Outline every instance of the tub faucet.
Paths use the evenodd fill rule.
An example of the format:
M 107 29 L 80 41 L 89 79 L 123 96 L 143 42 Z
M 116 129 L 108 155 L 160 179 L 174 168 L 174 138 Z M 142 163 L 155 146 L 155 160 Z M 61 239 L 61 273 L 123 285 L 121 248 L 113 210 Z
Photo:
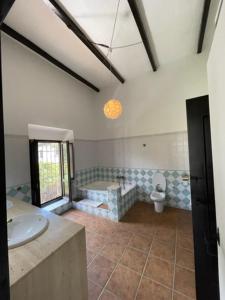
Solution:
M 119 186 L 121 186 L 121 181 L 122 179 L 123 189 L 125 189 L 125 176 L 119 176 L 115 177 L 118 179 Z

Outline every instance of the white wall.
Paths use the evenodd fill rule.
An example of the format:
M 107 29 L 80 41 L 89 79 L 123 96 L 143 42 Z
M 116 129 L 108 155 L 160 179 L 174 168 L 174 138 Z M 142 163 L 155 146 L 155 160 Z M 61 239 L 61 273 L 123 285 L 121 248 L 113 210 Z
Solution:
M 2 40 L 3 83 L 5 138 L 6 160 L 6 178 L 7 186 L 19 185 L 20 184 L 30 182 L 29 147 L 28 140 L 28 125 L 29 123 L 73 130 L 75 139 L 94 139 L 96 136 L 96 128 L 95 124 L 96 120 L 94 116 L 95 92 L 83 85 L 67 74 L 43 59 L 42 58 L 5 35 L 3 35 Z M 81 168 L 95 166 L 96 164 L 90 145 L 88 145 L 88 150 L 79 143 L 77 144 L 76 165 Z
M 74 146 L 75 154 L 75 169 L 77 170 L 94 167 L 98 166 L 97 153 L 97 143 L 96 141 L 86 140 L 75 140 Z
M 30 182 L 30 173 L 29 150 L 29 141 L 27 136 L 5 135 L 5 150 L 6 172 L 6 183 L 7 187 L 28 183 Z
M 187 129 L 186 120 L 186 113 L 185 100 L 191 98 L 207 94 L 206 55 L 194 55 L 178 62 L 161 67 L 157 72 L 151 72 L 136 79 L 127 82 L 123 85 L 119 85 L 116 91 L 112 88 L 105 89 L 100 94 L 96 95 L 97 102 L 96 109 L 96 113 L 98 121 L 98 139 L 134 136 L 175 132 L 180 131 L 184 131 Z M 119 120 L 112 121 L 105 118 L 102 110 L 105 102 L 109 99 L 114 97 L 119 98 L 122 103 L 124 111 L 122 116 Z
M 74 134 L 72 130 L 65 129 L 52 127 L 40 126 L 41 125 L 28 124 L 28 133 L 29 139 L 44 140 L 54 140 L 65 141 L 69 141 L 73 142 L 74 140 Z
M 3 53 L 3 81 L 4 103 L 5 133 L 12 138 L 6 141 L 7 150 L 13 159 L 7 153 L 7 186 L 24 183 L 29 174 L 29 166 L 28 145 L 26 140 L 21 146 L 22 141 L 14 136 L 28 136 L 28 123 L 73 130 L 75 139 L 75 164 L 77 170 L 98 165 L 112 166 L 143 167 L 165 169 L 188 169 L 187 147 L 185 137 L 180 145 L 179 135 L 173 135 L 174 132 L 182 132 L 186 130 L 186 120 L 185 99 L 202 95 L 207 93 L 206 71 L 205 67 L 206 59 L 204 55 L 193 56 L 181 61 L 162 67 L 155 73 L 150 72 L 137 79 L 126 82 L 125 85 L 120 85 L 116 92 L 111 88 L 104 90 L 100 93 L 96 93 L 18 43 L 4 35 L 2 39 Z M 113 96 L 119 96 L 123 104 L 124 110 L 122 118 L 115 121 L 111 121 L 105 118 L 102 111 L 105 101 Z M 105 141 L 101 139 L 111 139 L 119 137 L 129 137 L 129 139 Z M 25 152 L 18 154 L 17 147 L 23 147 Z M 20 171 L 14 172 L 12 161 Z M 147 143 L 147 147 L 142 147 L 143 143 Z M 21 145 L 16 147 L 16 141 Z M 164 133 L 173 133 L 170 136 Z M 93 140 L 100 139 L 98 143 Z
M 95 102 L 94 100 L 95 92 L 80 83 L 72 77 L 48 62 L 39 56 L 5 35 L 3 35 L 2 40 L 3 85 L 5 134 L 27 135 L 29 131 L 27 127 L 28 123 L 53 127 L 70 129 L 74 131 L 75 138 L 90 139 L 94 139 L 96 135 L 95 124 L 95 118 L 93 112 Z
M 138 137 L 104 140 L 99 141 L 97 145 L 98 165 L 105 167 L 120 167 L 143 168 L 156 169 L 179 170 L 189 170 L 188 151 L 187 132 L 182 132 L 178 133 L 144 136 Z
M 211 123 L 212 147 L 213 156 L 214 172 L 215 195 L 216 203 L 216 207 L 217 223 L 220 230 L 221 245 L 218 252 L 219 258 L 220 287 L 221 295 L 221 299 L 225 299 L 225 119 L 224 115 L 225 109 L 225 81 L 224 83 L 225 75 L 225 5 L 223 2 L 220 18 L 216 30 L 213 43 L 210 54 L 208 64 L 209 95 Z

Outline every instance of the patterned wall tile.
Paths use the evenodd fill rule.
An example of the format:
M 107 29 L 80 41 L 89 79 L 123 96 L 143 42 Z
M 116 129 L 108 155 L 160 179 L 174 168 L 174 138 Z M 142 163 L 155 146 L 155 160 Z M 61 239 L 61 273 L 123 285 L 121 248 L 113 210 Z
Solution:
M 99 216 L 106 218 L 108 218 L 114 221 L 118 221 L 124 216 L 131 206 L 135 203 L 137 199 L 136 194 L 136 187 L 132 186 L 129 191 L 125 194 L 123 195 L 121 192 L 121 187 L 115 188 L 108 188 L 107 192 L 102 191 L 96 193 L 95 190 L 92 194 L 89 190 L 88 192 L 90 193 L 85 194 L 85 196 L 92 195 L 90 196 L 94 198 L 89 198 L 87 199 L 94 200 L 100 200 L 103 194 L 104 203 L 108 205 L 108 209 L 103 209 L 99 207 L 94 207 L 87 205 L 83 204 L 82 201 L 74 202 L 74 206 L 75 208 L 86 212 L 94 215 Z
M 7 196 L 14 197 L 24 201 L 28 203 L 32 203 L 31 192 L 31 188 L 30 183 L 26 183 L 26 184 L 17 185 L 12 187 L 7 187 L 6 190 Z
M 84 211 L 90 214 L 101 217 L 106 218 L 111 218 L 107 215 L 109 214 L 109 210 L 100 208 L 96 208 L 91 206 L 85 205 L 80 202 L 74 202 L 73 205 L 73 207 L 79 210 Z
M 9 187 L 6 189 L 7 195 L 8 196 L 24 201 L 24 202 L 32 204 L 31 189 L 30 183 L 26 183 L 26 184 L 17 185 L 12 187 Z M 50 211 L 52 212 L 59 215 L 67 211 L 71 208 L 72 204 L 71 202 L 68 202 L 62 205 L 55 208 Z
M 108 193 L 107 191 L 103 192 L 105 191 L 95 191 L 86 190 L 82 191 L 82 197 L 87 199 L 96 200 L 103 201 L 101 202 L 107 203 L 108 201 Z
M 182 175 L 189 173 L 183 169 L 183 171 L 177 170 L 158 170 L 135 168 L 123 168 L 101 167 L 95 167 L 77 171 L 75 175 L 75 183 L 76 189 L 91 182 L 100 180 L 107 181 L 117 181 L 116 177 L 119 175 L 125 176 L 127 183 L 132 183 L 136 184 L 135 196 L 131 193 L 120 199 L 117 209 L 118 215 L 112 213 L 103 209 L 99 212 L 98 207 L 95 213 L 104 217 L 108 217 L 112 219 L 120 219 L 123 214 L 133 205 L 136 200 L 150 202 L 150 194 L 153 190 L 152 180 L 155 173 L 160 171 L 166 178 L 167 183 L 166 196 L 166 203 L 168 206 L 191 210 L 191 203 L 190 182 L 182 182 Z M 28 203 L 32 203 L 30 183 L 27 183 L 7 188 L 7 195 L 13 197 L 20 199 Z M 96 194 L 90 194 L 86 197 L 92 199 L 102 197 L 103 202 L 108 201 L 106 194 L 100 196 Z M 62 213 L 62 209 L 61 211 L 56 211 L 56 213 Z
M 92 167 L 94 168 L 83 169 L 76 172 L 75 180 L 75 184 L 78 186 L 81 186 L 92 182 L 96 180 L 98 173 L 98 169 L 96 167 Z
M 187 174 L 187 171 L 183 170 L 156 170 L 133 168 L 105 168 L 101 167 L 99 170 L 99 180 L 116 180 L 116 176 L 120 175 L 124 175 L 128 183 L 135 183 L 137 186 L 137 194 L 138 200 L 142 201 L 151 202 L 150 197 L 150 193 L 153 191 L 154 187 L 152 183 L 153 177 L 157 172 L 162 173 L 165 177 L 167 182 L 166 197 L 166 203 L 168 206 L 191 210 L 191 203 L 190 184 L 182 181 L 182 175 Z
M 143 201 L 150 202 L 150 194 L 154 188 L 152 183 L 153 177 L 156 172 L 162 173 L 165 177 L 167 182 L 166 197 L 166 204 L 169 206 L 184 209 L 191 210 L 191 203 L 190 182 L 183 182 L 182 177 L 184 174 L 188 175 L 188 171 L 184 170 L 158 170 L 138 168 L 123 168 L 101 167 L 92 168 L 83 170 L 76 172 L 76 183 L 77 187 L 87 184 L 93 181 L 101 180 L 106 181 L 116 181 L 116 177 L 119 175 L 125 176 L 126 182 L 131 183 L 135 183 L 137 187 L 137 200 Z

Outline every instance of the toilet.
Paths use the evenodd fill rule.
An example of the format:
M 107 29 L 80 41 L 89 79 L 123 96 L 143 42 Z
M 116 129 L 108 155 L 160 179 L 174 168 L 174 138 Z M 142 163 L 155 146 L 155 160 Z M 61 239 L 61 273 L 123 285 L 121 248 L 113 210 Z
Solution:
M 162 213 L 164 208 L 165 199 L 166 181 L 165 177 L 164 175 L 160 173 L 156 173 L 153 178 L 153 185 L 154 189 L 151 193 L 150 195 L 150 199 L 154 202 L 155 211 L 158 213 Z

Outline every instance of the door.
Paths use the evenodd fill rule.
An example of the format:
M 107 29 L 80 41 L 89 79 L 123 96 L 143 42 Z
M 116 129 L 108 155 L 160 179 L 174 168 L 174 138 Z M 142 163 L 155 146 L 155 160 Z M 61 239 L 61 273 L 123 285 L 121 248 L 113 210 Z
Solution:
M 41 206 L 51 201 L 58 200 L 63 198 L 63 172 L 61 147 L 61 143 L 56 141 L 38 141 L 38 158 L 39 176 L 40 198 Z
M 1 146 L 0 151 L 0 167 L 1 171 L 0 178 L 0 192 L 1 196 L 0 205 L 0 300 L 10 300 L 9 275 L 8 250 L 7 227 L 7 222 L 6 199 L 6 190 L 5 167 L 5 158 L 4 135 L 4 129 L 3 106 L 3 102 L 2 79 L 2 56 L 1 35 L 0 31 L 0 142 Z M 0 25 L 2 24 L 13 4 L 15 0 L 0 0 Z M 13 85 L 13 82 L 10 83 Z
M 208 96 L 203 96 L 196 98 L 187 100 L 186 103 L 187 112 L 188 134 L 189 151 L 190 171 L 192 206 L 193 227 L 195 255 L 196 285 L 197 300 L 219 300 L 218 260 L 217 255 L 217 232 L 215 208 L 214 188 L 211 143 L 210 122 Z
M 1 171 L 0 178 L 0 192 L 1 196 L 0 205 L 0 300 L 10 300 L 9 279 L 8 253 L 7 225 L 6 199 L 6 191 L 5 168 L 5 164 L 4 131 L 3 108 L 2 80 L 1 59 L 1 32 L 0 35 L 0 145 L 1 143 L 0 152 L 0 167 Z M 0 8 L 3 9 L 5 3 L 5 2 L 0 4 Z M 1 14 L 0 23 L 3 17 Z
M 71 145 L 68 141 L 62 143 L 62 158 L 63 166 L 62 170 L 63 178 L 63 194 L 68 197 L 71 198 L 72 196 L 71 183 L 70 185 L 72 178 L 73 180 L 73 156 L 72 152 L 70 152 L 71 147 L 72 143 Z M 72 149 L 73 151 L 73 148 Z
M 63 197 L 67 197 L 71 200 L 72 197 L 71 192 L 70 163 L 69 142 L 54 141 L 50 141 L 30 140 L 30 153 L 31 175 L 32 197 L 32 203 L 37 206 L 43 206 L 51 202 L 62 199 Z

